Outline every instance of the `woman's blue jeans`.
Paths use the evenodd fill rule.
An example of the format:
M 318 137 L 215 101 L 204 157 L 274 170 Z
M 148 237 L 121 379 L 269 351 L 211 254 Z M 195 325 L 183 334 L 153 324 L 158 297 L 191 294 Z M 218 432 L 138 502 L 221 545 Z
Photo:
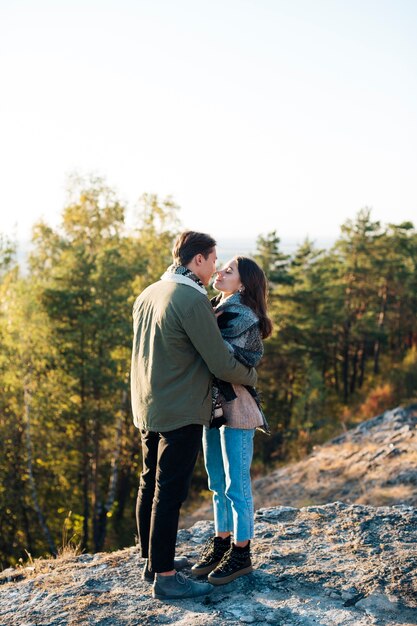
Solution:
M 205 464 L 208 476 L 209 489 L 213 492 L 214 519 L 216 533 L 223 532 L 233 532 L 233 537 L 235 542 L 245 541 L 253 537 L 254 527 L 254 514 L 250 472 L 250 468 L 253 455 L 253 445 L 254 429 L 238 429 L 223 426 L 219 429 L 215 428 L 210 429 L 205 427 L 203 431 L 203 448 Z

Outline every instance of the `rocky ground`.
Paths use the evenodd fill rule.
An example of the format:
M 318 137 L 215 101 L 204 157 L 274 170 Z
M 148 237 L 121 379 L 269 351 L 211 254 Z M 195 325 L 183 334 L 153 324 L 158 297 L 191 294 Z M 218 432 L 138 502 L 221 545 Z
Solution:
M 0 576 L 0 626 L 144 626 L 162 624 L 218 626 L 238 624 L 271 624 L 279 626 L 391 626 L 417 625 L 417 509 L 404 505 L 375 508 L 364 505 L 350 505 L 337 502 L 331 504 L 303 508 L 281 507 L 264 508 L 257 511 L 253 547 L 254 572 L 222 587 L 216 587 L 211 595 L 200 599 L 162 602 L 151 598 L 151 585 L 140 579 L 141 562 L 135 547 L 112 553 L 88 554 L 48 561 L 38 560 L 30 568 L 4 571 Z M 214 532 L 211 521 L 200 521 L 191 528 L 179 532 L 177 553 L 196 559 L 200 545 Z
M 293 506 L 306 506 L 312 504 L 321 504 L 338 500 L 352 503 L 369 504 L 378 506 L 402 503 L 417 507 L 417 404 L 406 408 L 399 407 L 362 423 L 355 428 L 319 447 L 304 460 L 273 472 L 266 477 L 254 482 L 254 490 L 256 494 L 258 507 L 267 502 L 273 504 L 289 504 Z

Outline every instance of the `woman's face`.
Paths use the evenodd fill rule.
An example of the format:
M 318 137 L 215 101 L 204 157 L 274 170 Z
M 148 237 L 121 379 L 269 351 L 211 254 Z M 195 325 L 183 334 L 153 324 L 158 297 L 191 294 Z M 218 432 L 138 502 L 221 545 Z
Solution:
M 213 285 L 215 289 L 222 292 L 225 296 L 229 296 L 239 290 L 242 286 L 242 284 L 238 270 L 237 261 L 232 259 L 220 270 L 218 271 Z

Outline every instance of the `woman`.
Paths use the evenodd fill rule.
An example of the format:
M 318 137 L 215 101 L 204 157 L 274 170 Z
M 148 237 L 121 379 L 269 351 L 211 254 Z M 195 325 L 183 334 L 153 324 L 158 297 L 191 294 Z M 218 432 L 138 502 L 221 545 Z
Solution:
M 200 559 L 193 567 L 191 571 L 194 576 L 209 574 L 208 581 L 216 585 L 224 584 L 252 571 L 250 544 L 254 529 L 250 469 L 253 453 L 253 439 L 256 428 L 269 431 L 259 403 L 256 391 L 252 388 L 215 381 L 215 410 L 213 423 L 217 422 L 217 428 L 205 428 L 203 435 L 203 448 L 209 486 L 213 494 L 215 536 L 210 538 L 203 549 Z M 263 354 L 262 340 L 272 333 L 272 324 L 267 315 L 267 282 L 263 270 L 251 259 L 239 256 L 233 259 L 218 272 L 213 287 L 222 293 L 212 301 L 223 338 L 236 358 L 247 365 L 257 366 Z

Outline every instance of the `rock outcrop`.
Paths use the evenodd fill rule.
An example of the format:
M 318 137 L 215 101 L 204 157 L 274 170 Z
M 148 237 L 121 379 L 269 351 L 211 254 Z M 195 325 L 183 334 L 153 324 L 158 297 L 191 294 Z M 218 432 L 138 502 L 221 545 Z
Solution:
M 373 418 L 320 446 L 304 459 L 272 471 L 266 476 L 253 481 L 255 508 L 278 505 L 299 507 L 324 504 L 338 500 L 351 504 L 355 503 L 376 506 L 402 504 L 417 506 L 417 404 L 405 408 L 399 407 Z M 181 526 L 187 527 L 197 521 L 213 517 L 212 504 L 208 501 L 196 510 L 182 517 Z
M 151 599 L 151 584 L 141 581 L 142 564 L 135 547 L 110 553 L 61 557 L 56 560 L 37 560 L 28 567 L 6 570 L 0 574 L 0 626 L 143 626 L 174 623 L 179 626 L 218 626 L 238 624 L 271 624 L 279 626 L 376 626 L 417 625 L 417 409 L 417 405 L 390 411 L 364 423 L 318 448 L 307 458 L 254 481 L 256 511 L 253 550 L 254 572 L 222 587 L 216 587 L 212 594 L 202 599 L 164 602 Z M 192 562 L 197 558 L 200 547 L 213 532 L 213 523 L 202 519 L 213 516 L 208 505 L 197 512 L 198 520 L 191 528 L 179 530 L 177 554 L 187 554 Z
M 151 599 L 151 584 L 142 581 L 140 575 L 142 564 L 134 547 L 120 551 L 46 561 L 38 560 L 29 569 L 7 570 L 1 574 L 0 601 L 0 625 L 7 626 L 146 626 L 160 624 L 175 624 L 179 626 L 218 626 L 238 624 L 270 624 L 278 626 L 388 626 L 417 624 L 417 509 L 404 505 L 377 508 L 336 502 L 331 504 L 301 508 L 283 507 L 264 508 L 257 511 L 253 547 L 254 572 L 224 586 L 215 588 L 212 594 L 201 599 L 163 602 Z M 177 553 L 196 559 L 201 545 L 213 532 L 212 521 L 200 521 L 190 529 L 179 531 Z
M 404 503 L 408 505 L 417 506 L 417 404 L 405 408 L 399 407 L 362 423 L 355 428 L 317 448 L 306 459 L 274 471 L 264 478 L 254 481 L 255 502 L 257 506 L 276 505 L 306 506 L 341 500 L 349 503 L 368 504 L 376 506 Z

